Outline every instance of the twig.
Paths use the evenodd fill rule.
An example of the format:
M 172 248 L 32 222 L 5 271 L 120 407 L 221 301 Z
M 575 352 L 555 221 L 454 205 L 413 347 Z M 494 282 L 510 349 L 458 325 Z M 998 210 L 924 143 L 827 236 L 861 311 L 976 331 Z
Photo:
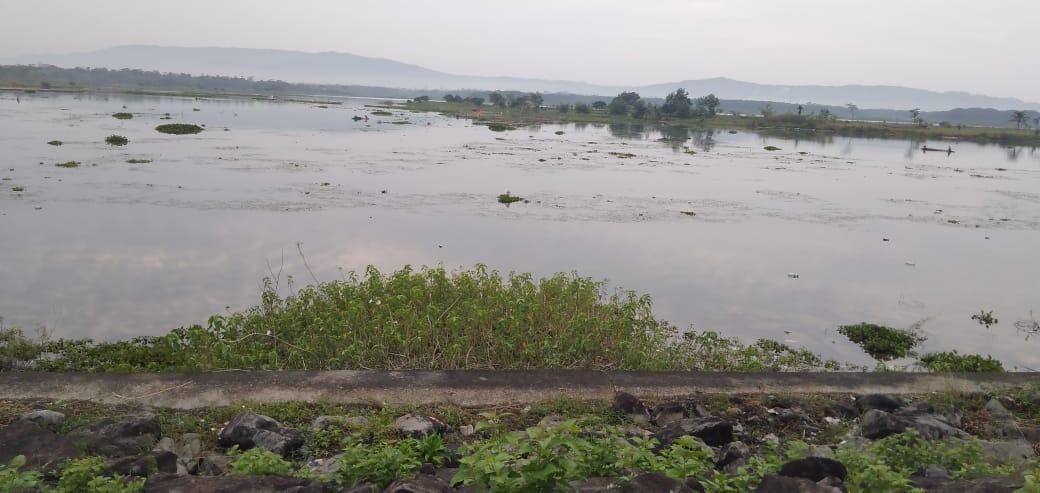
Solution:
M 112 392 L 112 395 L 120 399 L 129 400 L 138 400 L 143 398 L 152 397 L 168 391 L 184 387 L 193 384 L 193 381 L 186 381 L 184 383 L 154 392 L 137 396 L 124 396 L 114 392 Z
M 321 284 L 318 280 L 311 269 L 302 250 L 302 242 L 297 241 L 297 248 L 306 269 L 311 276 L 315 283 L 316 284 Z

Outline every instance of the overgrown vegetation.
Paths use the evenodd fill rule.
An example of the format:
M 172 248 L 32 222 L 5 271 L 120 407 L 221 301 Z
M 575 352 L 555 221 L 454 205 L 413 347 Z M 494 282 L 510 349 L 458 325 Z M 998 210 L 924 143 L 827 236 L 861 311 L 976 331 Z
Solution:
M 628 370 L 714 370 L 737 371 L 835 369 L 837 364 L 775 341 L 761 340 L 749 345 L 710 331 L 679 334 L 676 328 L 653 316 L 651 297 L 624 290 L 608 290 L 606 282 L 563 273 L 539 280 L 528 274 L 503 275 L 481 266 L 451 274 L 442 268 L 404 269 L 385 275 L 371 266 L 362 273 L 349 273 L 345 279 L 296 289 L 294 294 L 282 298 L 269 280 L 258 305 L 243 312 L 211 316 L 207 324 L 173 330 L 165 336 L 98 343 L 88 340 L 29 341 L 19 332 L 8 331 L 0 351 L 11 359 L 5 367 L 29 366 L 44 371 L 198 371 L 228 369 L 349 369 L 586 368 Z
M 118 112 L 112 115 L 112 116 L 117 119 L 126 120 L 134 118 L 132 113 L 124 112 Z
M 197 134 L 205 130 L 201 127 L 194 124 L 184 124 L 178 123 L 176 124 L 163 124 L 156 127 L 155 130 L 161 133 L 177 135 Z
M 55 164 L 55 166 L 63 168 L 74 168 L 78 167 L 81 163 L 74 161 L 65 161 L 67 162 L 63 162 Z
M 232 461 L 230 465 L 230 474 L 235 475 L 267 475 L 288 476 L 293 472 L 293 465 L 280 456 L 257 447 L 241 452 L 236 446 L 229 451 Z
M 46 493 L 136 493 L 142 490 L 146 481 L 146 478 L 129 478 L 116 474 L 112 475 L 106 474 L 106 463 L 101 457 L 90 457 L 67 461 L 55 483 L 45 483 L 44 478 L 40 473 L 32 471 L 20 471 L 26 465 L 26 456 L 15 456 L 8 465 L 0 464 L 0 493 L 17 493 L 25 491 L 40 491 Z
M 994 359 L 990 356 L 985 357 L 975 354 L 960 354 L 956 351 L 950 352 L 930 353 L 919 357 L 918 364 L 922 367 L 934 372 L 1003 372 L 1004 368 L 1000 361 Z
M 125 136 L 115 135 L 111 135 L 105 138 L 105 142 L 110 145 L 119 146 L 124 146 L 128 144 L 129 140 Z
M 989 328 L 993 325 L 997 324 L 999 320 L 993 315 L 993 311 L 991 309 L 990 311 L 980 310 L 979 313 L 971 315 L 971 319 L 988 328 Z
M 882 362 L 915 355 L 913 350 L 926 339 L 912 330 L 899 329 L 865 322 L 860 324 L 840 326 L 837 331 L 846 337 L 852 342 L 858 345 L 868 354 L 875 359 Z
M 59 146 L 63 145 L 63 141 L 59 140 L 51 140 L 53 141 L 49 141 L 48 144 L 54 146 Z
M 500 203 L 508 205 L 517 202 L 526 200 L 522 197 L 511 195 L 510 192 L 506 192 L 506 193 L 498 195 L 497 200 Z
M 125 161 L 129 164 L 145 164 L 150 163 L 153 161 L 148 159 L 142 159 L 132 158 Z

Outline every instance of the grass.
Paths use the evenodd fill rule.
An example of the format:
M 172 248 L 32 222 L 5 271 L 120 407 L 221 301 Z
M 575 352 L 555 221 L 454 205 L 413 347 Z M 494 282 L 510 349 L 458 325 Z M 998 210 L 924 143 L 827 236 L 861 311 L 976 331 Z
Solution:
M 153 160 L 145 159 L 140 159 L 132 158 L 125 161 L 129 164 L 145 164 L 153 162 L 151 161 Z
M 379 116 L 392 116 L 393 114 L 392 112 L 383 110 L 376 110 L 371 112 L 372 115 Z
M 919 366 L 934 372 L 1003 372 L 1004 368 L 1000 361 L 996 360 L 989 356 L 984 357 L 976 354 L 960 354 L 956 351 L 950 352 L 930 353 L 921 356 L 918 361 Z
M 59 146 L 63 145 L 63 141 L 59 140 L 53 140 L 46 143 L 49 145 L 55 146 Z
M 105 138 L 105 142 L 110 145 L 117 146 L 124 146 L 128 144 L 129 140 L 125 136 L 117 135 L 111 135 Z
M 55 164 L 55 166 L 63 168 L 74 168 L 79 167 L 81 163 L 74 161 L 65 161 L 67 162 L 63 162 Z
M 863 322 L 859 324 L 842 326 L 838 328 L 838 332 L 846 337 L 852 342 L 860 346 L 865 352 L 878 361 L 887 361 L 914 355 L 913 349 L 926 339 L 912 331 Z
M 14 186 L 10 188 L 12 192 L 24 192 L 25 188 L 22 186 Z
M 837 369 L 837 364 L 775 341 L 760 340 L 748 345 L 711 331 L 683 333 L 653 315 L 651 297 L 624 290 L 607 290 L 607 283 L 567 273 L 539 279 L 525 273 L 505 276 L 481 266 L 452 273 L 441 268 L 403 269 L 386 275 L 369 266 L 363 273 L 349 273 L 345 279 L 304 287 L 283 298 L 268 282 L 259 304 L 245 311 L 211 316 L 206 324 L 177 329 L 163 336 L 99 343 L 88 340 L 29 341 L 18 332 L 9 332 L 0 348 L 0 362 L 11 368 L 49 352 L 49 357 L 37 360 L 33 369 L 47 371 L 206 371 L 228 369 L 286 370 L 291 369 L 485 369 L 582 368 L 612 370 L 703 370 L 740 371 Z
M 160 125 L 155 128 L 159 133 L 178 135 L 197 134 L 203 131 L 203 128 L 194 124 L 179 124 L 164 124 Z
M 508 205 L 517 202 L 526 200 L 522 197 L 512 195 L 508 192 L 505 193 L 498 195 L 497 199 L 499 203 Z
M 516 126 L 505 123 L 499 122 L 491 122 L 486 124 L 490 131 L 501 132 L 512 130 L 516 130 Z
M 124 112 L 117 112 L 119 113 L 114 113 L 112 116 L 117 119 L 126 120 L 134 118 L 132 113 Z
M 783 150 L 780 148 L 775 146 L 769 145 L 770 146 L 765 146 L 763 149 L 767 151 L 776 151 Z

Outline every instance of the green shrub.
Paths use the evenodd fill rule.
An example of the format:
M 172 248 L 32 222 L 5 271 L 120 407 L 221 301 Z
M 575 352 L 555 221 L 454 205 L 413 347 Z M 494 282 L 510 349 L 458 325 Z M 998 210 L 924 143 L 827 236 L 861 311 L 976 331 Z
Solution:
M 280 455 L 255 447 L 244 452 L 239 451 L 237 446 L 230 450 L 229 454 L 233 459 L 230 465 L 230 474 L 235 475 L 266 475 L 287 476 L 292 473 L 292 464 L 284 460 Z
M 512 195 L 508 192 L 505 193 L 498 195 L 497 199 L 499 203 L 506 204 L 511 204 L 517 202 L 523 201 L 525 199 L 522 197 Z
M 1005 371 L 1000 361 L 988 356 L 984 357 L 976 354 L 960 354 L 955 350 L 951 352 L 928 353 L 920 357 L 917 363 L 922 367 L 934 372 L 1001 372 Z
M 127 145 L 129 141 L 125 136 L 115 135 L 111 135 L 105 138 L 105 142 L 110 145 L 118 146 L 122 146 Z
M 7 493 L 30 489 L 39 486 L 41 482 L 41 475 L 32 471 L 20 471 L 21 468 L 25 466 L 27 460 L 24 455 L 18 455 L 11 459 L 7 465 L 0 463 L 0 493 Z
M 914 355 L 913 349 L 926 339 L 911 330 L 898 329 L 865 322 L 860 324 L 840 326 L 837 331 L 846 337 L 852 342 L 860 346 L 867 354 L 880 361 L 885 361 Z
M 63 145 L 63 141 L 59 140 L 51 140 L 53 141 L 49 141 L 48 144 L 54 146 L 59 146 Z
M 163 124 L 156 127 L 155 130 L 161 133 L 177 135 L 197 134 L 205 130 L 201 127 L 194 124 L 184 124 L 178 123 L 176 124 Z
M 124 112 L 119 112 L 112 115 L 114 118 L 124 120 L 132 119 L 133 118 L 133 114 L 132 113 Z
M 359 482 L 369 482 L 384 487 L 396 480 L 411 477 L 417 472 L 422 462 L 414 453 L 412 446 L 398 445 L 368 446 L 355 445 L 344 450 L 338 462 L 338 467 L 335 480 L 343 486 L 351 486 Z
M 58 163 L 54 166 L 65 168 L 74 168 L 78 167 L 81 163 L 74 161 L 68 161 L 66 162 Z

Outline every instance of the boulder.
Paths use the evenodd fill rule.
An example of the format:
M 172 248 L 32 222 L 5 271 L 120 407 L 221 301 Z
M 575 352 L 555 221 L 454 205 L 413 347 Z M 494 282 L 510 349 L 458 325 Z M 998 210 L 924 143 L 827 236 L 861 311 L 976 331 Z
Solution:
M 432 434 L 444 432 L 447 428 L 445 424 L 434 418 L 415 414 L 407 414 L 400 417 L 395 420 L 395 425 L 397 429 L 401 434 L 412 437 L 424 437 Z
M 557 426 L 567 420 L 565 418 L 559 415 L 555 414 L 549 414 L 540 419 L 536 426 L 544 428 Z
M 724 472 L 728 474 L 735 474 L 739 468 L 747 464 L 751 456 L 750 448 L 744 443 L 740 441 L 736 441 L 727 444 L 720 449 L 716 457 L 716 467 Z
M 369 421 L 365 416 L 320 416 L 313 421 L 312 428 L 316 430 L 322 431 L 334 426 L 354 429 L 368 427 Z
M 650 421 L 650 414 L 649 410 L 641 400 L 630 394 L 623 392 L 616 392 L 612 402 L 612 410 L 626 416 L 634 422 L 638 424 L 648 424 Z
M 36 410 L 24 414 L 19 418 L 22 420 L 30 421 L 44 427 L 55 428 L 63 424 L 67 418 L 63 413 L 47 410 Z
M 954 480 L 946 478 L 928 478 L 918 477 L 913 480 L 913 485 L 927 492 L 958 493 L 1012 493 L 1023 487 L 1025 481 L 1019 476 L 1005 476 L 1001 477 L 985 478 L 973 480 Z
M 230 448 L 237 445 L 242 450 L 259 447 L 265 450 L 285 456 L 303 446 L 304 442 L 303 436 L 296 430 L 282 426 L 279 422 L 271 418 L 250 412 L 237 415 L 221 432 L 218 441 L 219 445 L 226 448 Z
M 861 419 L 860 428 L 860 433 L 863 437 L 871 439 L 877 439 L 904 432 L 910 427 L 910 419 L 903 417 L 894 415 L 887 412 L 875 409 L 871 409 L 864 413 Z
M 73 442 L 67 438 L 57 434 L 30 421 L 16 421 L 0 430 L 0 464 L 8 464 L 15 456 L 24 455 L 27 459 L 26 468 L 33 470 L 51 470 L 62 464 L 67 460 L 77 458 L 82 455 L 81 451 L 75 447 Z
M 931 479 L 952 479 L 947 469 L 939 465 L 932 464 L 928 466 L 920 472 L 920 476 L 924 478 Z
M 857 398 L 855 404 L 858 410 L 862 413 L 875 409 L 891 413 L 903 407 L 904 403 L 899 399 L 895 397 L 883 394 L 867 394 Z
M 92 424 L 80 427 L 70 432 L 68 436 L 73 442 L 82 447 L 86 453 L 108 457 L 116 457 L 135 456 L 151 451 L 158 442 L 161 432 L 159 425 L 154 415 L 141 415 L 118 419 L 108 419 Z
M 991 398 L 984 407 L 984 410 L 992 417 L 998 419 L 1008 419 L 1013 417 L 1010 411 L 1009 411 L 995 398 Z
M 1011 464 L 1018 470 L 1024 469 L 1030 467 L 1036 463 L 1037 457 L 1036 452 L 1028 441 L 1024 440 L 1012 440 L 1010 441 L 979 441 L 985 459 L 992 464 Z
M 685 417 L 685 407 L 680 403 L 666 403 L 655 406 L 652 412 L 653 423 L 659 426 L 665 426 L 674 422 L 677 422 Z
M 843 402 L 834 402 L 827 409 L 826 414 L 830 416 L 842 419 L 852 419 L 857 417 L 861 414 L 858 408 L 853 405 Z
M 424 475 L 420 474 L 416 478 L 407 480 L 400 480 L 392 483 L 383 493 L 452 493 L 454 491 L 448 483 L 432 475 Z
M 966 437 L 966 433 L 950 425 L 941 418 L 930 414 L 914 416 L 909 426 L 921 433 L 922 437 L 931 440 L 938 440 L 953 437 Z
M 337 493 L 382 493 L 383 489 L 377 485 L 369 483 L 360 483 L 349 488 L 342 490 Z
M 115 459 L 108 463 L 107 470 L 108 474 L 116 474 L 127 476 L 146 477 L 158 473 L 177 473 L 178 469 L 177 456 L 171 452 L 162 451 L 158 452 L 152 452 L 139 456 L 124 457 Z
M 670 424 L 657 432 L 655 436 L 663 446 L 667 446 L 682 436 L 690 435 L 702 439 L 707 445 L 715 447 L 724 445 L 733 441 L 733 424 L 717 418 L 686 418 Z
M 320 482 L 306 479 L 271 476 L 230 476 L 216 477 L 182 476 L 167 474 L 157 474 L 148 478 L 142 493 L 230 493 L 234 492 L 263 493 L 331 493 L 331 489 Z
M 639 475 L 621 486 L 622 493 L 689 493 L 694 490 L 676 480 L 660 472 L 653 473 L 646 473 Z
M 819 484 L 810 480 L 802 478 L 788 477 L 776 475 L 765 475 L 756 489 L 755 493 L 842 493 L 841 489 L 829 485 Z
M 229 456 L 223 455 L 215 454 L 202 457 L 195 463 L 194 467 L 189 467 L 189 473 L 201 476 L 220 476 L 225 474 L 229 471 L 232 460 Z
M 831 459 L 835 459 L 836 455 L 834 449 L 827 445 L 810 445 L 806 451 L 806 457 L 814 457 Z
M 781 476 L 807 479 L 815 483 L 829 477 L 839 478 L 843 483 L 848 475 L 847 470 L 844 465 L 837 461 L 832 459 L 819 457 L 808 457 L 787 462 L 783 465 L 778 473 Z
M 570 482 L 571 490 L 575 493 L 619 493 L 623 490 L 621 486 L 616 480 L 609 478 L 592 478 L 580 481 L 574 481 Z

